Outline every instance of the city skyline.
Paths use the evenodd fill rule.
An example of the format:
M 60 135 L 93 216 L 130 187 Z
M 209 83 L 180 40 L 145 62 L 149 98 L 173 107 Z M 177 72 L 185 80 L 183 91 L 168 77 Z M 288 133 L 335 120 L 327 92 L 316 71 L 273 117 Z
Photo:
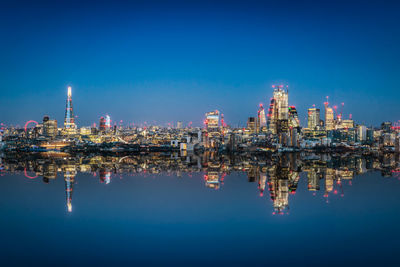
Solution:
M 99 266 L 258 266 L 277 265 L 320 266 L 329 265 L 352 266 L 400 266 L 396 249 L 400 239 L 400 193 L 400 114 L 397 109 L 400 92 L 400 1 L 364 0 L 181 0 L 2 0 L 0 7 L 0 181 L 3 192 L 0 196 L 2 243 L 0 255 L 4 266 Z
M 200 126 L 205 112 L 217 109 L 224 113 L 226 121 L 233 126 L 245 124 L 249 116 L 256 116 L 259 103 L 267 107 L 272 93 L 269 87 L 273 84 L 288 84 L 290 89 L 290 104 L 297 107 L 301 124 L 305 127 L 307 110 L 314 104 L 323 112 L 325 97 L 329 95 L 332 105 L 345 104 L 344 114 L 351 113 L 357 122 L 370 126 L 377 126 L 384 121 L 395 121 L 399 119 L 395 109 L 399 95 L 397 81 L 399 66 L 399 23 L 396 13 L 398 3 L 375 4 L 371 2 L 361 4 L 357 1 L 337 3 L 334 8 L 328 3 L 287 1 L 283 3 L 254 2 L 214 3 L 205 1 L 187 3 L 173 1 L 168 4 L 157 2 L 134 2 L 111 6 L 104 2 L 93 5 L 89 2 L 68 4 L 68 2 L 25 4 L 5 3 L 1 11 L 0 21 L 7 26 L 2 29 L 4 40 L 0 45 L 1 56 L 0 73 L 2 97 L 0 101 L 1 122 L 23 125 L 28 119 L 40 120 L 45 114 L 62 122 L 64 111 L 59 104 L 65 101 L 65 88 L 71 85 L 75 93 L 74 107 L 78 125 L 90 125 L 106 114 L 110 114 L 114 120 L 139 123 L 146 121 L 156 124 L 181 121 Z
M 323 108 L 318 105 L 314 104 L 308 107 L 297 119 L 300 126 L 305 128 L 309 127 L 309 116 L 310 110 L 314 109 L 318 110 L 318 118 L 326 119 L 326 110 L 331 116 L 340 117 L 343 119 L 349 119 L 353 120 L 353 115 L 350 108 L 347 108 L 347 113 L 346 115 L 345 104 L 343 101 L 339 106 L 328 102 L 329 96 L 326 96 L 322 105 Z M 146 121 L 129 121 L 120 120 L 114 117 L 112 123 L 109 121 L 108 124 L 132 127 L 160 126 L 165 127 L 175 127 L 179 124 L 183 124 L 184 127 L 204 127 L 204 111 L 203 116 L 198 122 L 198 124 L 192 124 L 197 121 L 194 119 L 187 121 L 183 121 L 178 119 L 162 122 L 154 120 Z M 289 92 L 289 85 L 272 85 L 270 89 L 272 93 L 270 98 L 256 106 L 252 112 L 247 115 L 246 120 L 250 116 L 256 116 L 262 110 L 264 112 L 264 107 L 269 105 L 268 100 L 271 101 L 274 99 L 274 92 L 275 88 L 283 88 Z M 53 114 L 46 113 L 41 117 L 46 116 L 61 122 L 62 121 L 66 122 L 67 118 L 68 110 L 72 109 L 71 99 L 72 95 L 72 86 L 68 85 L 67 88 L 67 105 L 64 110 L 62 119 L 54 116 Z M 90 123 L 78 125 L 79 119 L 77 123 L 74 122 L 80 117 L 72 112 L 72 116 L 68 115 L 72 120 L 72 124 L 76 127 L 84 126 L 87 127 L 98 125 L 98 121 L 102 119 L 106 116 L 110 120 L 111 118 L 110 113 L 102 113 Z M 31 118 L 20 124 L 16 123 L 8 123 L 5 121 L 0 121 L 3 126 L 11 126 L 21 128 L 25 126 L 30 121 L 36 122 L 36 120 L 40 121 L 41 118 Z M 224 123 L 232 127 L 246 127 L 246 121 L 239 121 L 235 125 L 234 122 L 228 123 Z M 379 127 L 383 121 L 374 126 L 372 123 L 360 123 L 355 121 L 361 125 L 364 125 L 372 127 Z M 297 117 L 297 107 L 286 102 L 286 107 L 294 108 Z M 397 125 L 399 121 L 395 120 L 394 123 Z

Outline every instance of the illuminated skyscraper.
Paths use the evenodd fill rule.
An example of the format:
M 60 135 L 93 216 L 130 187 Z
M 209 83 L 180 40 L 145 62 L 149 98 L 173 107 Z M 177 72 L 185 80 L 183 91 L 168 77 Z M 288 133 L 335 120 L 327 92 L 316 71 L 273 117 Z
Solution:
M 382 129 L 384 133 L 390 133 L 392 130 L 392 126 L 393 128 L 392 122 L 383 122 L 381 125 L 381 129 Z
M 334 130 L 335 126 L 334 115 L 333 109 L 330 107 L 326 107 L 325 110 L 325 128 L 327 131 L 332 130 Z
M 258 127 L 261 128 L 266 126 L 266 117 L 264 108 L 262 104 L 261 103 L 258 111 Z
M 363 125 L 359 125 L 357 128 L 358 141 L 363 142 L 367 140 L 367 127 Z
M 269 108 L 267 118 L 267 128 L 271 133 L 275 134 L 277 133 L 276 126 L 276 118 L 277 116 L 276 111 L 276 106 L 275 104 L 276 102 L 274 98 L 271 98 L 271 102 Z
M 43 135 L 47 137 L 53 138 L 58 134 L 57 121 L 58 120 L 50 120 L 49 116 L 45 116 L 43 119 Z
M 247 123 L 247 129 L 249 130 L 250 134 L 258 133 L 257 132 L 256 118 L 254 117 L 249 117 Z
M 212 135 L 216 133 L 219 133 L 219 126 L 220 114 L 218 110 L 210 112 L 209 112 L 205 114 L 206 118 L 205 123 L 207 132 Z
M 99 126 L 99 130 L 103 132 L 107 131 L 106 130 L 106 121 L 104 117 L 101 117 L 100 119 Z
M 111 119 L 109 115 L 106 115 L 105 122 L 106 129 L 110 129 L 111 127 Z
M 308 111 L 308 128 L 312 130 L 313 130 L 320 125 L 320 109 L 314 108 L 309 108 Z
M 325 103 L 324 101 L 325 111 L 325 130 L 328 131 L 333 130 L 335 129 L 335 125 L 334 114 L 333 110 L 330 106 L 329 108 L 329 101 L 328 103 L 329 97 L 329 96 L 326 97 L 327 101 Z
M 76 132 L 76 126 L 73 112 L 72 97 L 72 90 L 70 86 L 68 88 L 68 95 L 66 103 L 66 107 L 64 125 L 64 129 L 66 134 L 75 134 Z
M 274 90 L 273 95 L 268 113 L 268 117 L 267 126 L 271 133 L 276 134 L 289 131 L 288 130 L 288 91 L 283 90 L 283 85 L 277 86 L 273 85 Z
M 288 120 L 288 91 L 284 91 L 284 90 L 280 88 L 283 88 L 282 84 L 279 88 L 274 90 L 274 97 L 276 100 L 276 104 L 278 111 L 278 115 L 277 119 L 280 120 Z
M 300 127 L 300 124 L 297 111 L 295 107 L 294 106 L 290 106 L 289 109 L 289 115 L 288 124 L 289 128 L 296 128 Z
M 354 121 L 350 119 L 341 119 L 336 126 L 337 129 L 349 129 L 354 128 Z

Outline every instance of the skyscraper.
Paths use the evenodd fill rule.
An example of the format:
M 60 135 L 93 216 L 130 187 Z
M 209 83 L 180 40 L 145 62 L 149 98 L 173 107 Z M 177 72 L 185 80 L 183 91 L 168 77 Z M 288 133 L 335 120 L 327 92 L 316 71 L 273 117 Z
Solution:
M 367 140 L 367 127 L 363 125 L 359 125 L 357 128 L 358 141 L 363 142 Z
M 276 106 L 276 102 L 274 98 L 271 98 L 271 102 L 269 108 L 267 118 L 267 128 L 271 133 L 275 134 L 277 133 L 276 124 L 277 111 Z
M 101 117 L 99 123 L 99 129 L 101 132 L 105 132 L 106 130 L 106 121 L 104 117 Z
M 109 115 L 106 115 L 105 121 L 105 125 L 107 130 L 111 129 L 111 119 Z
M 219 131 L 219 123 L 220 115 L 218 110 L 210 112 L 209 112 L 205 114 L 206 118 L 205 122 L 207 131 L 210 133 L 218 133 Z
M 261 128 L 266 126 L 266 117 L 264 108 L 262 104 L 261 103 L 258 111 L 258 127 Z
M 250 134 L 258 133 L 257 132 L 256 118 L 252 117 L 249 117 L 247 121 L 247 129 L 249 130 Z
M 325 130 L 329 131 L 330 130 L 334 130 L 335 126 L 334 115 L 333 109 L 330 107 L 326 107 L 325 110 Z
M 296 128 L 300 127 L 300 122 L 298 116 L 297 110 L 296 110 L 295 106 L 290 106 L 289 109 L 289 117 L 288 122 L 289 128 Z
M 335 125 L 334 114 L 333 110 L 330 106 L 329 108 L 329 101 L 328 103 L 329 97 L 329 96 L 326 97 L 327 101 L 325 103 L 324 101 L 325 111 L 325 130 L 328 131 L 333 130 L 335 129 Z
M 384 133 L 390 133 L 392 130 L 392 122 L 383 122 L 381 125 L 381 129 L 382 129 Z
M 268 129 L 272 134 L 277 134 L 288 131 L 288 91 L 283 89 L 284 85 L 277 86 L 273 85 L 274 90 L 273 95 L 268 113 L 268 119 L 267 123 Z
M 57 121 L 58 120 L 50 120 L 49 116 L 44 116 L 43 121 L 43 135 L 47 137 L 53 138 L 54 137 L 58 134 Z
M 320 109 L 314 108 L 309 108 L 308 111 L 308 128 L 312 130 L 313 130 L 318 126 L 320 125 Z
M 76 132 L 76 126 L 74 118 L 72 100 L 72 90 L 70 86 L 68 88 L 68 95 L 66 103 L 66 107 L 64 125 L 64 129 L 66 134 L 75 134 Z

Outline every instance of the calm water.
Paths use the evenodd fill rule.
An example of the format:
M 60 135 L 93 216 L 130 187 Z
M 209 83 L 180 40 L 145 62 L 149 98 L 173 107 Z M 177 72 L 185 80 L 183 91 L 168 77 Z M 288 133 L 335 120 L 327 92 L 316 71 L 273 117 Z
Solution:
M 73 160 L 28 159 L 2 160 L 0 207 L 1 244 L 0 255 L 4 265 L 31 264 L 66 265 L 79 264 L 122 265 L 136 264 L 173 265 L 249 265 L 295 264 L 334 265 L 399 265 L 398 249 L 400 244 L 400 182 L 397 172 L 398 161 L 392 158 L 389 163 L 379 160 L 349 159 L 327 168 L 332 159 L 325 162 L 307 160 L 278 162 L 258 160 L 254 162 L 200 159 L 172 158 L 147 158 L 140 163 L 141 157 L 128 160 L 124 158 Z

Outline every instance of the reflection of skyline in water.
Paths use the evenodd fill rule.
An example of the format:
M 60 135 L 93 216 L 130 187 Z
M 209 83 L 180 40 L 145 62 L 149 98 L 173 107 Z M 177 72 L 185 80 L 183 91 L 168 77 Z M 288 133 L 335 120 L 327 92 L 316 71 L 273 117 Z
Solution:
M 205 187 L 218 191 L 232 172 L 238 172 L 245 173 L 249 182 L 257 185 L 261 197 L 269 198 L 272 202 L 273 214 L 287 214 L 289 209 L 289 197 L 296 194 L 301 176 L 305 177 L 308 191 L 314 195 L 320 190 L 328 203 L 330 194 L 344 196 L 344 184 L 352 185 L 352 178 L 370 171 L 380 171 L 382 177 L 398 177 L 399 169 L 399 156 L 395 154 L 386 154 L 379 157 L 351 155 L 307 154 L 283 154 L 278 157 L 268 157 L 257 155 L 230 156 L 207 153 L 201 155 L 155 154 L 120 156 L 111 156 L 99 155 L 90 157 L 52 158 L 27 156 L 19 157 L 8 157 L 1 158 L 1 176 L 7 173 L 16 174 L 21 174 L 30 179 L 42 179 L 44 183 L 49 183 L 62 174 L 65 181 L 66 204 L 68 212 L 72 212 L 72 201 L 75 179 L 78 173 L 87 173 L 98 178 L 100 183 L 111 184 L 113 176 L 147 176 L 160 174 L 181 177 L 184 172 L 190 177 L 193 173 L 203 173 Z

